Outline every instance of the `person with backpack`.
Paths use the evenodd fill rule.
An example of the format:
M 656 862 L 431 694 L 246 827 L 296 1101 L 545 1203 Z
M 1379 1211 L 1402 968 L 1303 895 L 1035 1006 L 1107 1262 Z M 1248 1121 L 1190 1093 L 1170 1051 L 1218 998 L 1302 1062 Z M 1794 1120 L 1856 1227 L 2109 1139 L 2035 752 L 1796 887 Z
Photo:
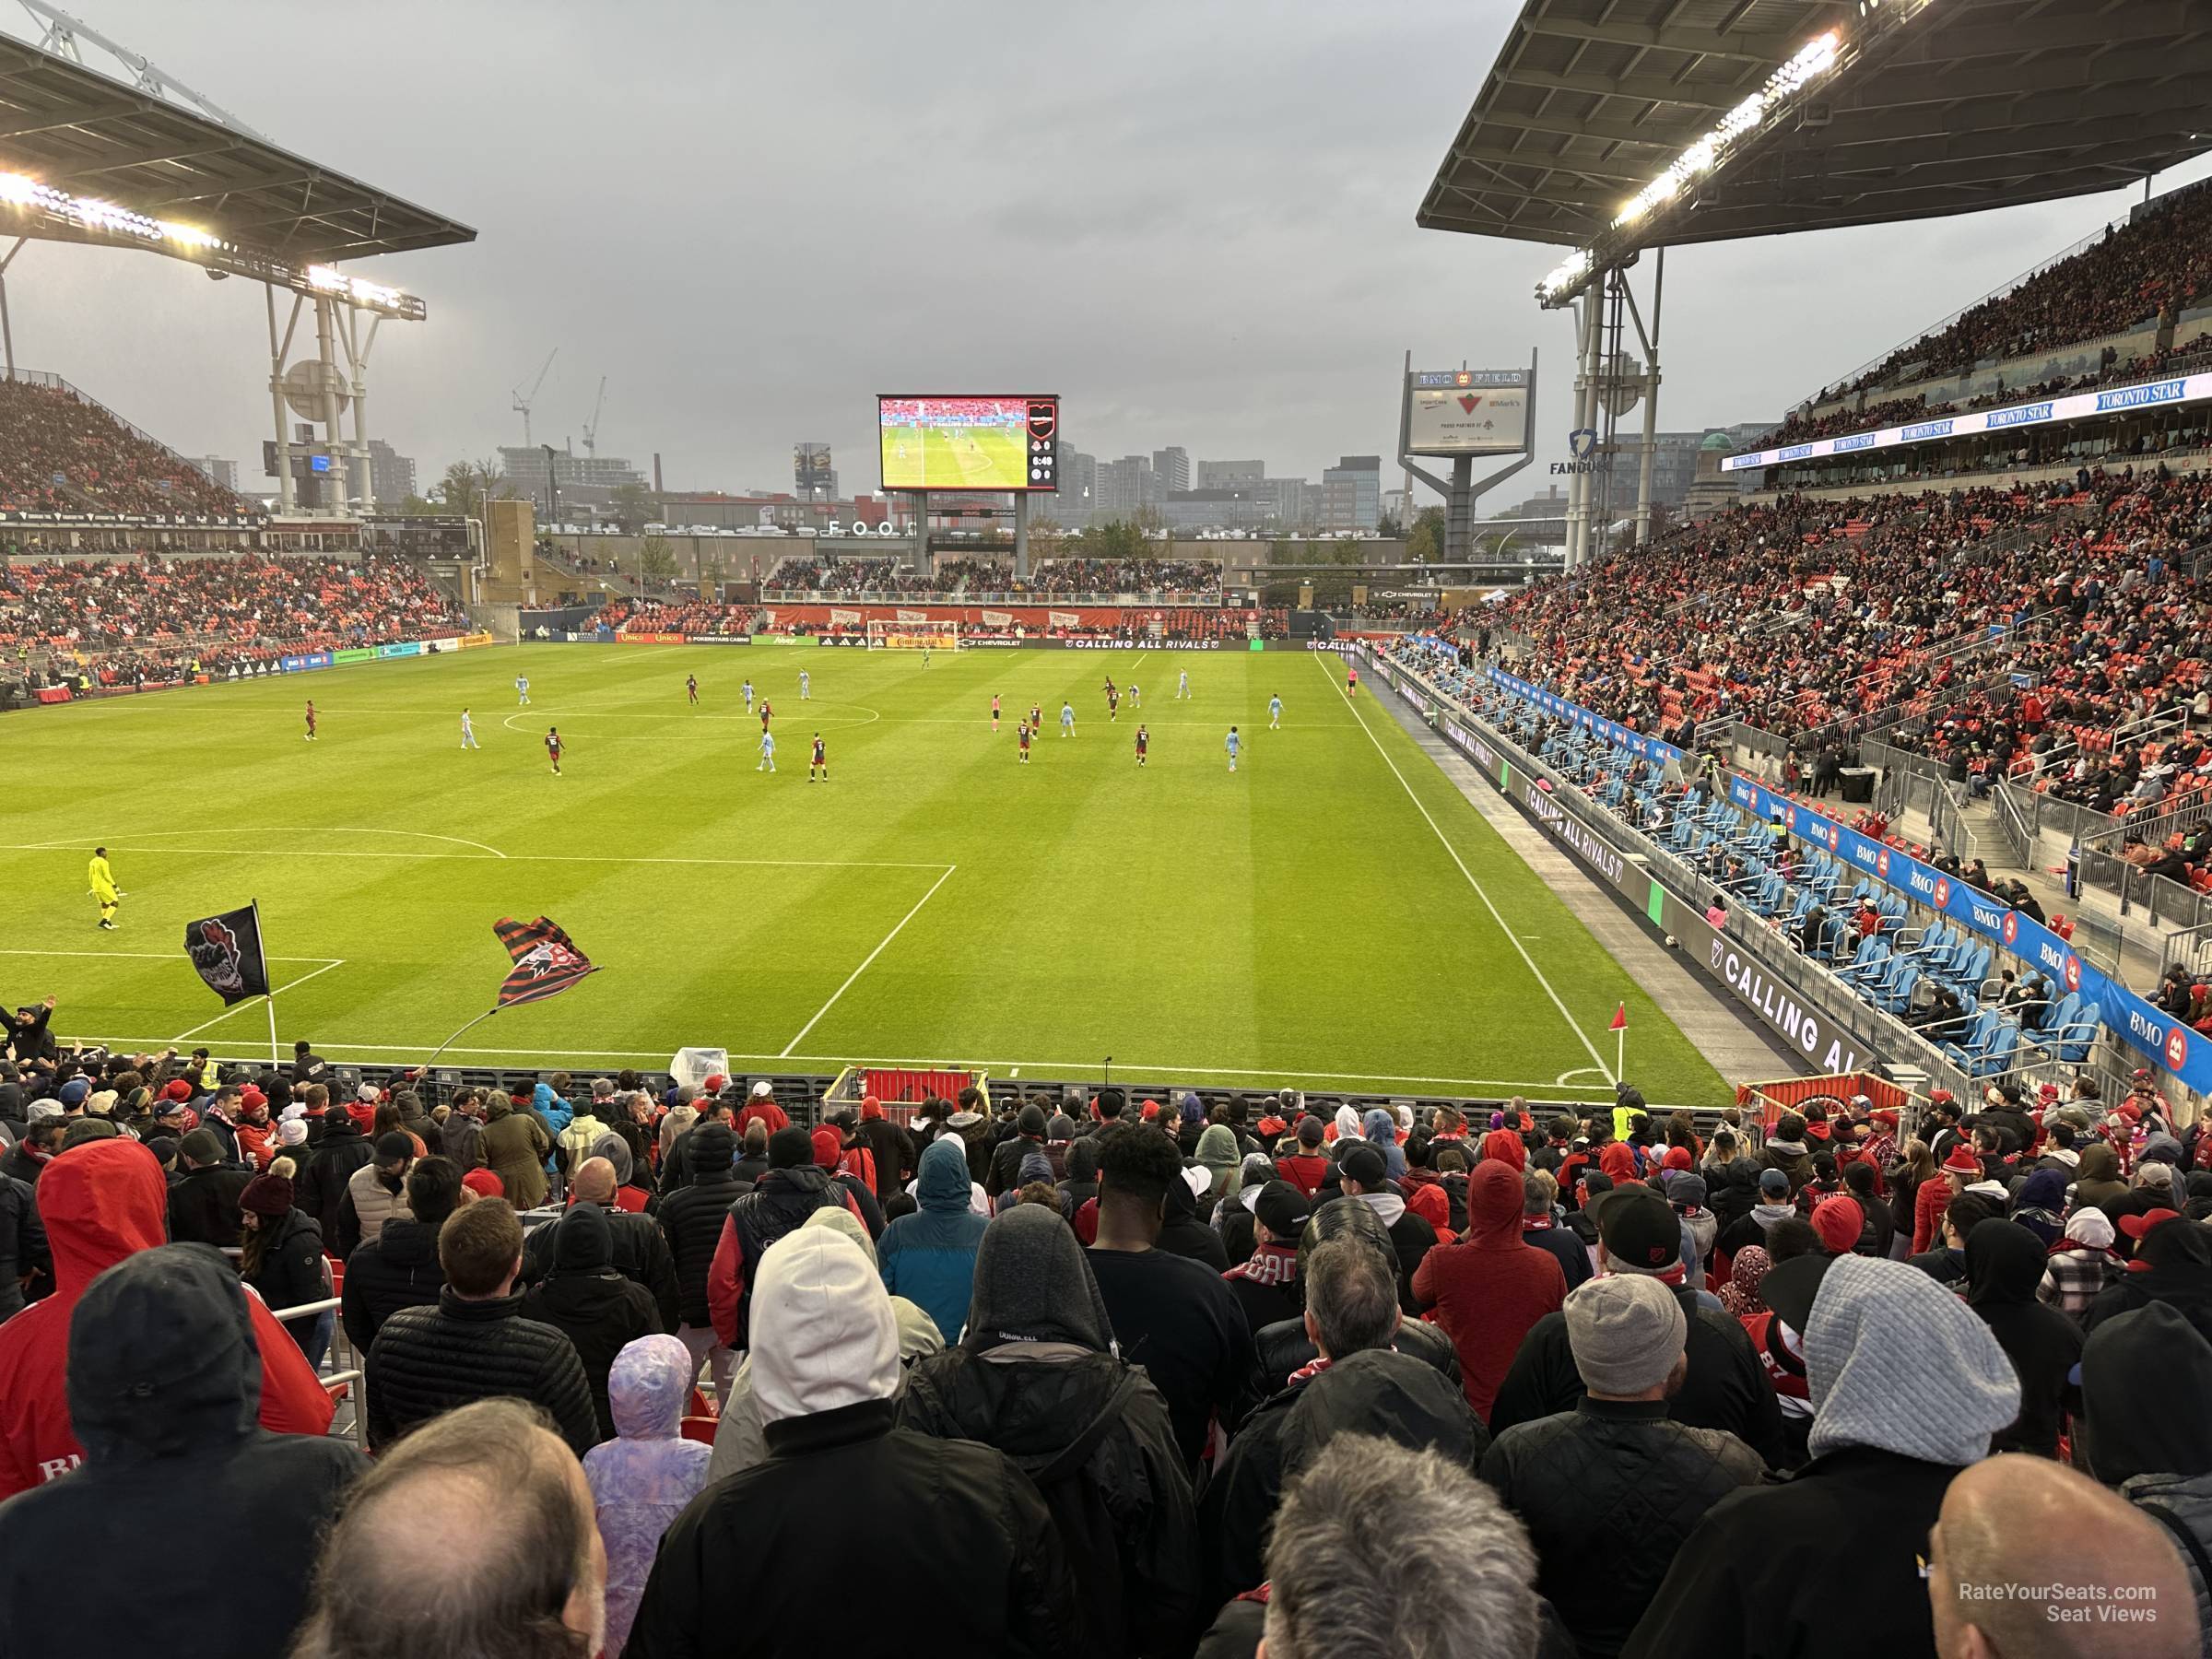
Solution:
M 852 1189 L 839 1185 L 818 1163 L 821 1150 L 806 1129 L 794 1125 L 772 1133 L 769 1144 L 770 1170 L 754 1187 L 729 1205 L 708 1275 L 707 1300 L 715 1333 L 722 1345 L 735 1353 L 748 1349 L 752 1283 L 769 1246 L 797 1230 L 815 1209 L 841 1204 L 865 1224 L 866 1218 Z M 834 1131 L 818 1131 L 835 1143 Z
M 1073 1567 L 1085 1618 L 1071 1652 L 1083 1659 L 1175 1651 L 1187 1641 L 1199 1613 L 1195 1510 L 1163 1398 L 1145 1372 L 1112 1353 L 1109 1318 L 1084 1254 L 1066 1225 L 1042 1206 L 1018 1205 L 988 1224 L 977 1258 L 972 1300 L 961 1344 L 914 1364 L 900 1403 L 900 1426 L 947 1441 L 971 1441 L 996 1447 L 1019 1465 L 1044 1498 Z

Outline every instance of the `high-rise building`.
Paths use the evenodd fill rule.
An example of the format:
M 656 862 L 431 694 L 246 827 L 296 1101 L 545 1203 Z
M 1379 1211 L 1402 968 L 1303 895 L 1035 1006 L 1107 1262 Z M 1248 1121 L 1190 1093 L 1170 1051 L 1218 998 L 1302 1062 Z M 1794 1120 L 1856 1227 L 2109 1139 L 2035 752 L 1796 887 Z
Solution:
M 541 496 L 547 488 L 549 453 L 553 482 L 563 490 L 574 488 L 609 490 L 629 484 L 643 485 L 645 479 L 626 459 L 610 456 L 580 455 L 559 448 L 501 446 L 499 451 L 504 475 L 520 491 Z
M 1409 527 L 1410 509 L 1409 492 L 1402 487 L 1382 491 L 1381 498 L 1381 513 L 1382 518 L 1397 522 L 1402 528 Z
M 371 438 L 368 444 L 371 461 L 371 485 L 375 500 L 382 507 L 395 507 L 417 493 L 418 477 L 417 464 L 413 458 L 400 455 L 386 441 Z
M 1076 449 L 1064 441 L 1056 441 L 1057 491 L 1041 502 L 1032 502 L 1032 510 L 1041 510 L 1061 525 L 1078 528 L 1086 524 L 1096 506 L 1098 464 L 1094 456 Z
M 1335 466 L 1324 469 L 1318 516 L 1319 528 L 1327 533 L 1371 534 L 1379 524 L 1381 506 L 1381 459 L 1379 455 L 1346 455 Z
M 1200 461 L 1196 464 L 1195 487 L 1204 489 L 1237 488 L 1260 483 L 1265 477 L 1264 461 L 1259 458 L 1224 461 Z
M 1130 519 L 1149 509 L 1160 507 L 1151 460 L 1147 455 L 1137 454 L 1098 465 L 1092 523 Z
M 801 500 L 834 500 L 838 494 L 830 443 L 816 441 L 805 441 L 794 444 L 794 491 Z
M 233 491 L 237 490 L 237 464 L 233 461 L 211 455 L 201 457 L 187 457 L 188 463 L 220 487 Z
M 1154 451 L 1151 457 L 1153 472 L 1159 482 L 1159 488 L 1163 496 L 1189 490 L 1192 487 L 1192 467 L 1187 451 L 1179 445 Z
M 1271 500 L 1274 524 L 1285 530 L 1296 530 L 1305 527 L 1313 513 L 1315 493 L 1304 478 L 1277 478 L 1257 480 L 1253 486 Z

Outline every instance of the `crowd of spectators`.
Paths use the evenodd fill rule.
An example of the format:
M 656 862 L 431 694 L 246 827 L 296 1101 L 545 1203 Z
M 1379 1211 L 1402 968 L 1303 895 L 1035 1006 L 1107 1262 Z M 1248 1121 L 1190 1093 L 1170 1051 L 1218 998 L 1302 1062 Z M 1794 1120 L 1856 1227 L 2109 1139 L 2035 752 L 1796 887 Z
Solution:
M 1033 571 L 1025 591 L 1041 598 L 1065 598 L 1090 595 L 1134 594 L 1153 601 L 1218 603 L 1224 576 L 1219 563 L 1175 559 L 1142 559 L 1065 557 L 1041 560 Z
M 13 1018 L 0 1107 L 0 1642 L 7 1651 L 220 1653 L 228 1659 L 847 1653 L 953 1652 L 1331 1659 L 2089 1654 L 2047 1613 L 2128 1587 L 2133 1654 L 2195 1655 L 2211 1597 L 2212 1438 L 2178 1430 L 2212 1369 L 2212 1130 L 2175 1124 L 2147 1086 L 2108 1107 L 2089 1082 L 1961 1107 L 1937 1091 L 1912 1121 L 1862 1097 L 1762 1120 L 1651 1111 L 1632 1085 L 1584 1110 L 1327 1107 L 1288 1089 L 1258 1105 L 1078 1089 L 841 1109 L 795 1124 L 766 1083 L 671 1088 L 636 1074 L 439 1091 L 416 1073 L 351 1088 L 303 1041 L 285 1067 L 65 1048 L 47 1001 Z M 161 1576 L 112 1571 L 115 1505 L 141 1524 L 221 1539 L 257 1568 L 181 1615 Z M 358 1349 L 372 1468 L 341 1439 L 313 1366 L 327 1318 L 289 1313 L 332 1280 Z M 1847 1618 L 1800 1594 L 1843 1543 L 1852 1559 Z
M 258 511 L 172 452 L 137 434 L 103 410 L 63 387 L 11 378 L 0 380 L 0 510 L 36 512 L 88 511 L 124 514 L 245 515 Z
M 339 649 L 465 632 L 468 618 L 448 594 L 408 559 L 384 554 L 281 557 L 253 553 L 168 558 L 152 552 L 127 559 L 0 560 L 0 657 L 60 675 L 170 673 L 196 663 L 202 672 L 222 673 L 229 665 L 260 662 L 288 653 Z
M 2039 354 L 2124 332 L 2162 316 L 2171 317 L 2201 302 L 2212 289 L 2212 191 L 2194 188 L 2175 193 L 2127 224 L 2112 227 L 2088 248 L 2034 275 L 2005 293 L 1971 308 L 1936 332 L 1907 344 L 1853 382 L 1822 392 L 1816 403 L 1871 387 L 1895 386 L 1908 370 L 1918 379 L 1959 372 L 1977 364 Z
M 2113 735 L 2148 718 L 2192 715 L 2204 672 L 2194 641 L 2212 617 L 2212 591 L 2180 556 L 2212 540 L 2212 485 L 2203 474 L 2083 470 L 2069 483 L 1834 501 L 1796 498 L 1727 512 L 1559 581 L 1541 584 L 1497 607 L 1536 645 L 1530 671 L 1559 692 L 1641 729 L 1686 733 L 1704 720 L 1728 715 L 1786 738 L 1853 727 L 1875 717 L 1903 722 L 1888 741 L 1935 751 L 1966 781 L 2031 773 L 2044 785 L 2107 805 L 2136 791 L 2147 766 L 2194 761 L 2197 746 L 2146 756 Z
M 623 597 L 608 601 L 593 616 L 592 628 L 627 634 L 677 634 L 724 637 L 747 637 L 759 630 L 761 618 L 758 606 L 698 599 L 663 601 Z

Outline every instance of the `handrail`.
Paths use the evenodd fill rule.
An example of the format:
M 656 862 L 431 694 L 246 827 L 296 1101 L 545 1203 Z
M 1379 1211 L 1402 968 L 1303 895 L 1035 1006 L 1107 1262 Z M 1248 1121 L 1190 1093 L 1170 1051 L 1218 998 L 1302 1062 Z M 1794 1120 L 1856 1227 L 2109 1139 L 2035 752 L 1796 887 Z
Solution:
M 1018 606 L 1031 607 L 1108 605 L 1144 605 L 1219 608 L 1227 604 L 1221 591 L 1206 594 L 1167 589 L 1118 592 L 982 592 L 967 590 L 892 590 L 876 589 L 843 591 L 762 587 L 760 592 L 763 604 L 883 605 Z

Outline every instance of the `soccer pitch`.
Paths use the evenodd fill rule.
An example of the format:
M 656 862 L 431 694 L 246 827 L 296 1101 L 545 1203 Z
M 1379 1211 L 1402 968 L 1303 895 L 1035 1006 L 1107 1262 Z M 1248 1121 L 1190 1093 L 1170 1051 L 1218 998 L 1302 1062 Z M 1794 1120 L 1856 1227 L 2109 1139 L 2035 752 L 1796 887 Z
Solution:
M 1628 1073 L 1654 1102 L 1724 1104 L 1721 1077 L 1365 690 L 1347 700 L 1338 659 L 1322 653 L 982 650 L 954 653 L 789 648 L 526 645 L 0 715 L 14 775 L 52 784 L 18 793 L 0 835 L 0 960 L 11 1006 L 54 994 L 56 1034 L 137 1046 L 182 1041 L 249 1053 L 267 1039 L 259 1006 L 224 1012 L 181 950 L 188 919 L 259 900 L 284 1043 L 305 1037 L 336 1061 L 419 1060 L 488 1006 L 506 966 L 493 921 L 547 913 L 604 969 L 561 997 L 485 1020 L 451 1053 L 457 1062 L 663 1065 L 679 1045 L 726 1046 L 739 1069 L 829 1070 L 849 1061 L 975 1064 L 1001 1075 L 1096 1077 L 1105 1055 L 1131 1081 L 1609 1099 L 1614 1005 L 1629 1005 Z M 124 898 L 118 932 L 99 932 L 84 873 L 92 846 L 107 845 Z M 758 771 L 759 726 L 739 689 L 747 676 L 773 703 L 778 771 Z M 1034 702 L 1045 714 L 1030 765 L 1017 764 L 1016 723 Z M 1109 724 L 1102 684 L 1143 688 Z M 815 732 L 827 741 L 830 781 L 806 780 Z M 541 739 L 559 724 L 566 775 L 552 776 Z M 460 747 L 462 708 L 470 707 L 481 750 Z M 1245 740 L 1232 776 L 1223 741 L 1232 723 Z M 321 736 L 303 741 L 302 704 L 314 698 Z M 1138 721 L 1151 733 L 1148 765 L 1134 763 Z
M 887 489 L 942 488 L 1022 489 L 1028 483 L 1027 431 L 1021 427 L 951 428 L 907 425 L 882 429 L 883 479 Z

